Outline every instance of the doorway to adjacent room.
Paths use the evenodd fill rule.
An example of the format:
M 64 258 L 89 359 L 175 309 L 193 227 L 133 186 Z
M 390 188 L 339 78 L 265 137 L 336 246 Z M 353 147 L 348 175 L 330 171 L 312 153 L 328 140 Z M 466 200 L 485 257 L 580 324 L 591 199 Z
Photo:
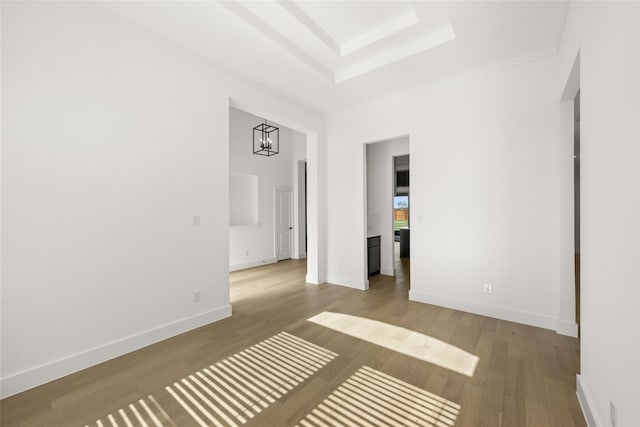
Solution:
M 365 162 L 365 224 L 366 238 L 364 243 L 365 251 L 365 281 L 377 280 L 377 276 L 392 276 L 408 277 L 408 271 L 410 210 L 409 205 L 409 137 L 405 137 L 365 144 L 364 148 Z

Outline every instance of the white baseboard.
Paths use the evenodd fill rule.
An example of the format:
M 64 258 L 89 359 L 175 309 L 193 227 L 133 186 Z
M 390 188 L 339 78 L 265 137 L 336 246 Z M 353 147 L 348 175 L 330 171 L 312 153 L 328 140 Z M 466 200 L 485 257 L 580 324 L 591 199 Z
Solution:
M 581 375 L 577 374 L 576 377 L 576 394 L 588 427 L 597 427 L 601 425 L 600 420 L 595 409 L 594 405 L 587 388 L 583 380 Z
M 230 271 L 236 271 L 255 267 L 269 264 L 276 263 L 277 259 L 274 257 L 262 260 L 255 260 L 242 263 L 234 264 L 230 264 Z
M 556 332 L 559 334 L 578 338 L 578 324 L 574 322 L 569 322 L 561 320 L 557 320 Z
M 516 310 L 510 308 L 479 303 L 474 301 L 465 300 L 451 297 L 410 290 L 409 295 L 410 300 L 444 307 L 472 313 L 486 316 L 508 321 L 525 324 L 552 330 L 556 330 L 557 322 L 555 318 L 550 317 L 535 313 Z
M 364 290 L 368 289 L 368 280 L 350 278 L 341 276 L 328 275 L 327 278 L 327 282 L 333 284 L 339 285 L 356 289 L 360 290 Z
M 380 274 L 383 275 L 391 276 L 395 276 L 395 272 L 393 267 L 381 267 Z
M 133 335 L 108 343 L 26 370 L 8 376 L 0 379 L 0 397 L 4 398 L 98 364 L 141 348 L 230 316 L 232 312 L 232 306 L 228 304 L 223 306 Z
M 304 252 L 301 252 L 294 256 L 294 259 L 302 259 L 306 258 L 306 252 L 302 251 Z
M 305 277 L 305 282 L 307 283 L 314 284 L 318 284 L 323 283 L 321 282 L 318 275 L 311 274 L 307 274 Z

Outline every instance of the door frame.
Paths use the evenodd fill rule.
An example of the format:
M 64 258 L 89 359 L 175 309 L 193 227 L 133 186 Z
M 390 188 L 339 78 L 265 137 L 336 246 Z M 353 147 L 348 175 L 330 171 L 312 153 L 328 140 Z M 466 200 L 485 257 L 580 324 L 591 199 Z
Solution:
M 305 282 L 311 284 L 320 284 L 326 281 L 327 258 L 326 253 L 326 181 L 325 177 L 326 149 L 321 121 L 305 120 L 301 121 L 301 118 L 309 118 L 310 116 L 285 106 L 275 106 L 271 99 L 258 96 L 253 92 L 242 93 L 228 97 L 228 106 L 236 108 L 260 117 L 268 117 L 273 121 L 304 134 L 306 138 L 307 184 L 307 201 L 306 217 L 307 233 L 306 270 Z
M 556 222 L 556 241 L 554 247 L 558 261 L 557 267 L 556 306 L 556 333 L 578 338 L 578 324 L 576 316 L 575 267 L 575 234 L 574 177 L 574 161 L 573 157 L 575 116 L 574 105 L 574 99 L 580 88 L 580 51 L 578 50 L 575 56 L 572 68 L 558 101 L 559 122 L 557 151 L 556 156 L 556 201 L 558 208 Z
M 294 205 L 293 188 L 288 186 L 274 186 L 273 195 L 273 199 L 274 205 L 273 210 L 274 232 L 274 257 L 277 262 L 286 259 L 292 259 L 294 254 L 294 236 L 298 230 L 293 229 L 294 215 Z M 279 208 L 278 199 L 278 192 L 285 192 L 289 193 L 290 201 L 290 210 L 289 214 L 291 223 L 289 236 L 290 244 L 290 257 L 281 259 L 279 257 L 278 221 L 278 214 Z
M 363 290 L 369 290 L 368 261 L 368 246 L 367 241 L 369 225 L 368 222 L 368 171 L 369 167 L 368 160 L 368 149 L 375 144 L 391 142 L 406 139 L 408 143 L 408 152 L 403 154 L 390 155 L 391 175 L 391 184 L 388 189 L 389 205 L 391 207 L 389 215 L 391 236 L 393 236 L 393 199 L 394 193 L 393 189 L 394 177 L 394 157 L 404 155 L 408 155 L 411 161 L 411 134 L 407 133 L 396 136 L 364 142 L 362 143 L 363 185 L 362 189 L 363 193 L 362 201 L 363 201 L 362 209 L 363 223 L 363 244 L 362 242 L 363 263 L 362 276 Z M 390 246 L 392 261 L 392 277 L 396 276 L 396 272 L 393 252 L 394 248 L 392 237 L 391 248 Z M 381 274 L 382 272 L 382 254 L 381 252 Z

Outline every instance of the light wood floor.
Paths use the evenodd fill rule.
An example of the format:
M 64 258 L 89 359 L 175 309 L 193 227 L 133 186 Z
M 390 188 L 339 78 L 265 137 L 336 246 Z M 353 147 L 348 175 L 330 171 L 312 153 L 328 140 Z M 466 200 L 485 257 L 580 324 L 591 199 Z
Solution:
M 546 330 L 408 301 L 408 260 L 397 261 L 398 277 L 373 276 L 366 292 L 330 285 L 305 285 L 305 262 L 293 260 L 230 274 L 234 316 L 1 401 L 1 426 L 195 426 L 199 425 L 238 426 L 365 426 L 369 425 L 484 426 L 585 426 L 575 393 L 575 376 L 579 368 L 578 341 Z M 478 359 L 472 376 L 427 361 L 421 357 L 440 346 L 447 346 L 450 359 L 474 357 Z M 345 316 L 371 328 L 352 328 L 349 335 L 306 319 L 328 313 Z M 435 346 L 411 347 L 411 343 L 394 341 L 396 331 Z M 395 345 L 418 353 L 404 353 L 394 350 Z M 364 330 L 368 337 L 355 337 Z

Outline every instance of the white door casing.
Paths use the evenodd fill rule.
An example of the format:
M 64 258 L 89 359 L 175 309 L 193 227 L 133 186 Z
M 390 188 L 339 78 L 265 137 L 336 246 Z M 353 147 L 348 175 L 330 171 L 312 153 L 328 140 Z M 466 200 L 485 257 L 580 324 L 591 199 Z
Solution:
M 275 251 L 277 261 L 292 258 L 293 242 L 293 192 L 291 188 L 285 187 L 275 187 L 274 196 L 274 202 L 275 210 L 274 214 L 275 224 Z

